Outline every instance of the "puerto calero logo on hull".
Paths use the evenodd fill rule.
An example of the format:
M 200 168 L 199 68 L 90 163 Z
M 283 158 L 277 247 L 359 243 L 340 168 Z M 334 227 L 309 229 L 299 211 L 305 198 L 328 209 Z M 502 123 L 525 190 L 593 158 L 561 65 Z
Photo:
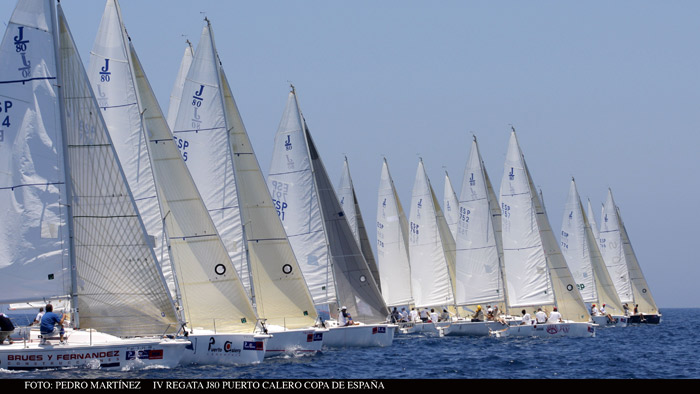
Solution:
M 216 338 L 210 336 L 209 343 L 207 351 L 213 353 L 231 354 L 232 353 L 236 355 L 240 355 L 241 349 L 234 348 L 232 341 L 224 341 L 223 347 L 216 346 Z

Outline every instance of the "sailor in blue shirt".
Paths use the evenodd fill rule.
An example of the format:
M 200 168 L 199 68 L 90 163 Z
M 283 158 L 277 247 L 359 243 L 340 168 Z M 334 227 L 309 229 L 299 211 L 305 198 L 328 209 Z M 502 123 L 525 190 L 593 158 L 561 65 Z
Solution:
M 65 314 L 61 314 L 61 316 L 53 312 L 53 306 L 50 304 L 46 304 L 46 312 L 41 320 L 40 327 L 40 332 L 43 338 L 42 343 L 44 343 L 46 338 L 56 334 L 58 332 L 60 335 L 60 342 L 64 344 L 64 336 L 65 332 L 63 326 L 65 318 Z M 57 323 L 60 327 L 54 327 Z

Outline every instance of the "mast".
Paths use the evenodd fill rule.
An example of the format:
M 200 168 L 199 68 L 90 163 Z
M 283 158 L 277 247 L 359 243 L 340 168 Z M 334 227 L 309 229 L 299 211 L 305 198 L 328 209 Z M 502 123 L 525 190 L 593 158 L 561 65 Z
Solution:
M 69 243 L 68 250 L 70 265 L 71 291 L 71 309 L 73 326 L 76 330 L 80 328 L 79 309 L 78 307 L 79 303 L 77 270 L 75 254 L 75 244 L 74 239 L 75 235 L 73 227 L 73 197 L 72 193 L 73 189 L 70 173 L 70 167 L 68 153 L 68 145 L 67 124 L 65 116 L 65 98 L 63 92 L 62 64 L 60 60 L 59 29 L 57 22 L 56 8 L 53 3 L 53 0 L 50 0 L 51 19 L 54 45 L 54 50 L 56 66 L 56 78 L 60 117 L 65 184 L 67 220 L 66 220 L 69 237 Z

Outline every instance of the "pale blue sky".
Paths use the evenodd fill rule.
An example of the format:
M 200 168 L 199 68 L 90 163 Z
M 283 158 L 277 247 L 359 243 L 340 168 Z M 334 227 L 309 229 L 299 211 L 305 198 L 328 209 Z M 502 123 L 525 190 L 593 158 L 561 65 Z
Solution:
M 382 155 L 386 156 L 404 206 L 408 212 L 418 157 L 422 157 L 438 197 L 442 199 L 444 170 L 448 170 L 458 194 L 473 132 L 477 136 L 490 178 L 498 192 L 511 124 L 515 126 L 535 184 L 542 189 L 553 230 L 559 231 L 571 176 L 575 176 L 582 199 L 591 198 L 598 220 L 608 186 L 612 188 L 648 283 L 660 307 L 700 307 L 700 270 L 695 247 L 699 221 L 700 77 L 700 1 L 614 1 L 500 1 L 305 1 L 121 0 L 125 23 L 161 104 L 165 111 L 187 38 L 196 45 L 206 16 L 211 20 L 220 56 L 263 171 L 268 172 L 273 141 L 291 83 L 295 84 L 303 113 L 333 182 L 339 183 L 343 155 L 347 155 L 370 238 L 375 239 L 374 226 Z M 61 1 L 83 60 L 87 62 L 104 6 L 104 1 L 65 0 Z M 6 24 L 15 1 L 4 0 L 0 18 Z

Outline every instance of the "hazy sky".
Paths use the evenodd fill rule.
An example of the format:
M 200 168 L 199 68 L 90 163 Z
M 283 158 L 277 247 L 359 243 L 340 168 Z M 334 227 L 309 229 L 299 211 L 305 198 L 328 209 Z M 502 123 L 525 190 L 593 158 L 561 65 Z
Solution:
M 535 184 L 542 189 L 552 228 L 558 233 L 571 177 L 575 176 L 582 199 L 590 198 L 600 224 L 600 206 L 611 187 L 648 283 L 659 307 L 700 307 L 698 253 L 692 251 L 699 223 L 700 169 L 700 1 L 500 1 L 306 1 L 121 0 L 124 22 L 165 112 L 187 38 L 196 46 L 206 17 L 211 20 L 221 60 L 264 173 L 269 169 L 274 138 L 292 81 L 309 128 L 333 182 L 338 183 L 346 154 L 370 238 L 376 239 L 374 228 L 382 157 L 386 157 L 407 214 L 418 160 L 422 156 L 438 198 L 442 200 L 444 171 L 448 171 L 458 195 L 473 133 L 477 136 L 489 175 L 498 193 L 511 124 L 515 127 Z M 65 0 L 61 2 L 83 61 L 87 63 L 104 7 L 104 1 Z M 4 0 L 0 18 L 6 25 L 13 7 Z

